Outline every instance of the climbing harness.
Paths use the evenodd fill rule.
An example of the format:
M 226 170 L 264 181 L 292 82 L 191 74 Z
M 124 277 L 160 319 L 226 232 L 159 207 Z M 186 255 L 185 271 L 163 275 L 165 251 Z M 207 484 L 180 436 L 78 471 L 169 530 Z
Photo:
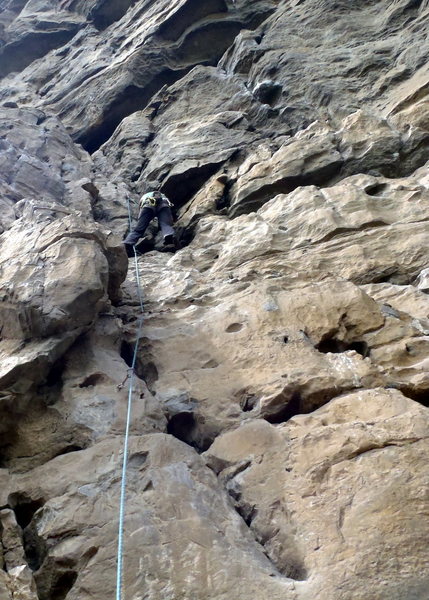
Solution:
M 142 197 L 139 204 L 141 210 L 146 207 L 154 209 L 158 207 L 162 203 L 168 207 L 173 208 L 173 203 L 163 194 L 159 194 L 159 197 L 154 197 L 150 191 Z
M 159 201 L 155 198 L 151 196 L 149 196 L 142 200 L 140 204 L 141 209 L 146 207 L 155 208 L 158 202 Z
M 140 314 L 131 367 L 128 371 L 129 388 L 128 391 L 128 401 L 126 423 L 123 450 L 123 454 L 121 484 L 118 535 L 117 558 L 116 598 L 116 600 L 122 600 L 123 558 L 123 536 L 126 496 L 127 471 L 128 453 L 129 434 L 131 418 L 134 381 L 138 347 L 141 336 L 144 309 L 138 265 L 137 254 L 135 247 L 133 245 L 137 290 L 140 309 Z M 129 197 L 127 195 L 128 215 L 130 230 L 132 225 L 131 216 L 131 210 Z

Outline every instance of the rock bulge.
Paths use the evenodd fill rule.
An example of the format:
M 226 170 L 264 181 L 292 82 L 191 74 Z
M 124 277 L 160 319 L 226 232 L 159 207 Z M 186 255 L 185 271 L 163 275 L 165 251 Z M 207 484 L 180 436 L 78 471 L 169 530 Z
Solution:
M 137 345 L 124 534 L 124 595 L 131 600 L 363 600 L 425 600 L 428 580 L 427 482 L 429 370 L 429 194 L 428 5 L 426 1 L 329 1 L 150 0 L 0 0 L 0 600 L 79 600 L 114 597 L 121 467 L 130 370 Z M 181 249 L 173 255 L 159 250 L 156 226 L 150 229 L 144 255 L 128 263 L 121 241 L 137 211 L 136 202 L 156 181 L 174 203 Z M 145 314 L 140 338 L 137 278 L 143 289 Z

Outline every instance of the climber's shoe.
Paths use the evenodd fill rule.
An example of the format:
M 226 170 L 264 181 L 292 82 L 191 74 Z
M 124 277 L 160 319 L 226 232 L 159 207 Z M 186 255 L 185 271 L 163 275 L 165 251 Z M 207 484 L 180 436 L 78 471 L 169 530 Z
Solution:
M 175 239 L 173 234 L 169 234 L 165 236 L 163 242 L 164 247 L 171 246 L 175 246 Z
M 134 256 L 134 246 L 130 244 L 126 243 L 124 243 L 124 247 L 128 257 L 131 258 Z

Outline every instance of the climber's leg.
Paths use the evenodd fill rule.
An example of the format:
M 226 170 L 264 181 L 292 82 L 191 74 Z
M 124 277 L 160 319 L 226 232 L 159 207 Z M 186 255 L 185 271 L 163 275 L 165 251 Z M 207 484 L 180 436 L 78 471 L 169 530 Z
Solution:
M 168 206 L 164 206 L 158 210 L 157 215 L 159 223 L 162 233 L 164 237 L 164 244 L 173 244 L 175 240 L 175 232 L 173 226 L 173 216 L 171 210 Z
M 127 236 L 124 241 L 124 245 L 134 246 L 138 241 L 144 234 L 150 222 L 155 215 L 154 211 L 148 207 L 144 207 L 141 212 L 136 226 Z

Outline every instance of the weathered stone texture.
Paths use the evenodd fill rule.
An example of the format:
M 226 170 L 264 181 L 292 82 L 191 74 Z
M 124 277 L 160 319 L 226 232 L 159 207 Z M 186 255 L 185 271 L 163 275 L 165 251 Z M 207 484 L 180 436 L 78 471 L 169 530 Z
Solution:
M 429 582 L 427 473 L 429 374 L 429 202 L 428 1 L 226 0 L 0 0 L 0 600 L 85 600 L 114 597 L 123 438 L 135 346 L 130 442 L 124 535 L 124 596 L 129 600 L 426 600 Z M 162 251 L 154 222 L 136 260 L 129 263 L 121 242 L 141 194 L 157 183 L 174 203 L 181 248 L 173 255 Z M 140 331 L 139 281 L 143 292 L 144 320 Z
M 261 421 L 249 422 L 216 440 L 206 455 L 207 461 L 225 484 L 236 504 L 270 557 L 289 576 L 308 581 L 299 585 L 305 598 L 362 598 L 363 589 L 368 589 L 372 598 L 423 598 L 427 584 L 427 567 L 426 546 L 428 534 L 424 513 L 426 508 L 428 434 L 427 409 L 393 391 L 374 390 L 342 396 L 310 415 L 297 416 L 278 428 Z M 400 553 L 400 565 L 395 561 Z M 420 575 L 414 574 L 416 565 Z

